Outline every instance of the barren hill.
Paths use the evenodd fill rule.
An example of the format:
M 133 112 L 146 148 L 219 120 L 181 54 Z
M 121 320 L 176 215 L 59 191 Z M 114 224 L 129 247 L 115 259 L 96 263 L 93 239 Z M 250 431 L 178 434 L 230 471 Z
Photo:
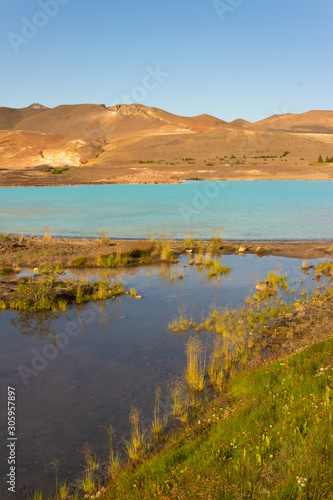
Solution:
M 239 126 L 245 128 L 251 125 L 251 122 L 248 121 L 243 119 L 236 119 L 229 123 L 231 124 Z
M 25 121 L 30 119 L 50 109 L 39 104 L 34 103 L 28 107 L 24 108 L 16 108 L 0 107 L 0 130 L 12 130 L 16 127 L 20 128 L 19 125 L 21 123 L 23 127 Z
M 30 107 L 23 110 L 12 110 L 8 108 L 0 108 L 0 130 L 25 130 L 71 136 L 77 136 L 108 139 L 118 137 L 181 133 L 198 132 L 217 129 L 228 126 L 228 123 L 208 115 L 201 115 L 197 117 L 181 117 L 158 109 L 137 104 L 127 105 L 120 105 L 108 108 L 104 105 L 88 104 L 81 104 L 77 105 L 64 105 L 51 109 Z
M 333 111 L 313 111 L 297 115 L 278 115 L 253 123 L 240 119 L 229 123 L 206 114 L 193 117 L 181 117 L 156 108 L 136 104 L 109 106 L 92 104 L 65 105 L 50 109 L 37 103 L 21 109 L 0 108 L 0 185 L 37 185 L 109 182 L 144 182 L 156 182 L 160 179 L 264 179 L 333 179 L 333 162 L 316 163 L 320 154 L 324 159 L 333 157 Z
M 314 110 L 301 114 L 291 114 L 275 115 L 260 121 L 251 124 L 250 128 L 256 130 L 279 131 L 283 131 L 303 133 L 314 133 L 333 134 L 333 111 L 319 111 Z

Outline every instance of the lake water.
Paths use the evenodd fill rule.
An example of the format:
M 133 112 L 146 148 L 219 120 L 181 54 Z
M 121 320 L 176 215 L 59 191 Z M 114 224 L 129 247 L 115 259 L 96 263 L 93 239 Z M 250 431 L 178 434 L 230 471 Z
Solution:
M 116 429 L 115 445 L 118 449 L 124 446 L 124 440 L 129 438 L 128 414 L 132 405 L 142 409 L 146 425 L 152 420 L 155 388 L 160 385 L 163 412 L 170 412 L 171 404 L 168 388 L 172 380 L 183 374 L 185 365 L 185 345 L 190 333 L 176 334 L 168 332 L 168 324 L 181 305 L 187 307 L 196 320 L 200 320 L 202 312 L 208 313 L 210 305 L 236 307 L 243 304 L 245 298 L 254 288 L 257 279 L 262 280 L 273 270 L 287 275 L 290 286 L 299 289 L 301 279 L 305 280 L 302 287 L 309 290 L 319 284 L 313 281 L 313 270 L 308 277 L 299 270 L 302 260 L 268 256 L 260 258 L 253 255 L 229 255 L 222 258 L 222 264 L 231 266 L 231 273 L 219 281 L 207 277 L 205 268 L 188 266 L 189 256 L 182 257 L 178 264 L 111 271 L 114 277 L 122 280 L 125 289 L 135 288 L 143 296 L 143 300 L 135 300 L 126 295 L 109 301 L 68 308 L 67 313 L 22 313 L 7 311 L 0 314 L 0 367 L 0 398 L 5 402 L 7 385 L 17 388 L 18 468 L 17 483 L 18 489 L 36 484 L 43 487 L 44 494 L 54 491 L 55 477 L 51 463 L 55 458 L 59 460 L 59 478 L 70 482 L 82 474 L 83 444 L 87 441 L 94 451 L 104 461 L 107 456 L 106 426 L 111 423 Z M 3 460 L 0 466 L 0 499 L 7 499 L 4 479 L 7 471 Z M 99 279 L 99 270 L 77 271 L 77 276 L 84 276 L 88 279 Z M 0 435 L 5 443 L 5 404 L 0 409 L 1 426 Z M 183 280 L 171 279 L 171 274 L 178 274 L 180 268 L 184 274 Z M 24 500 L 27 489 L 14 497 Z M 22 367 L 33 371 L 22 371 Z
M 333 238 L 333 182 L 277 181 L 208 181 L 166 185 L 120 185 L 14 188 L 0 188 L 0 232 L 30 235 L 33 230 L 35 235 L 43 234 L 45 225 L 49 227 L 53 236 L 97 237 L 102 229 L 107 229 L 111 238 L 145 238 L 150 234 L 156 237 L 166 233 L 180 239 L 189 234 L 210 238 L 214 228 L 224 227 L 223 237 L 227 239 L 266 240 L 324 240 Z

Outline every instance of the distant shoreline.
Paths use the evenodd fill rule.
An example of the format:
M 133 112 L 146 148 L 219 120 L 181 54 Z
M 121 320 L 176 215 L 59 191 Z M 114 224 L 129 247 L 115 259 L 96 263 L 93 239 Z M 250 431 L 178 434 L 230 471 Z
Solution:
M 317 178 L 265 178 L 225 178 L 187 179 L 180 179 L 179 181 L 171 182 L 128 182 L 96 181 L 73 183 L 72 182 L 57 184 L 40 184 L 31 182 L 27 182 L 23 184 L 0 184 L 0 188 L 23 188 L 27 187 L 31 188 L 36 187 L 72 187 L 87 186 L 124 185 L 165 185 L 182 184 L 186 182 L 237 182 L 242 181 L 246 182 L 259 181 L 273 181 L 296 182 L 333 182 L 333 171 L 332 173 L 332 178 L 327 179 Z

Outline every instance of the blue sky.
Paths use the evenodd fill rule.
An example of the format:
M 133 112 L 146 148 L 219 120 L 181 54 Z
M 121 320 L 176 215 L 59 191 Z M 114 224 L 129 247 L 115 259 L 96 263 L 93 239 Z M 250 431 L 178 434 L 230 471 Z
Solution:
M 332 61 L 333 31 L 331 26 L 333 15 L 333 0 L 219 0 L 219 8 L 214 8 L 214 0 L 187 0 L 160 2 L 149 0 L 136 1 L 84 0 L 3 0 L 0 9 L 0 60 L 2 71 L 0 82 L 0 106 L 23 107 L 37 101 L 51 107 L 61 104 L 84 103 L 103 103 L 107 104 L 138 102 L 186 116 L 208 113 L 229 121 L 240 117 L 253 121 L 278 113 L 299 113 L 314 109 L 333 109 L 333 68 Z

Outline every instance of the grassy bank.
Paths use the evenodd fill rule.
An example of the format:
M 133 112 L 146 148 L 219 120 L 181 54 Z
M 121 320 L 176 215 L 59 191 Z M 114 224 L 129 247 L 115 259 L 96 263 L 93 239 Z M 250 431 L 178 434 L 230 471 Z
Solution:
M 172 330 L 192 330 L 194 334 L 187 343 L 187 362 L 182 385 L 177 384 L 170 387 L 173 404 L 167 428 L 159 408 L 160 392 L 156 391 L 156 402 L 153 422 L 148 429 L 142 429 L 139 411 L 133 407 L 130 415 L 131 437 L 126 445 L 128 460 L 122 463 L 112 449 L 112 432 L 110 430 L 109 461 L 103 486 L 98 485 L 99 462 L 91 453 L 87 455 L 85 477 L 77 483 L 77 491 L 63 486 L 56 499 L 100 498 L 105 500 L 166 498 L 257 499 L 333 499 L 333 437 L 332 420 L 333 396 L 333 287 L 327 283 L 313 293 L 311 298 L 284 304 L 278 294 L 281 289 L 286 292 L 288 287 L 284 277 L 270 274 L 264 283 L 265 287 L 258 286 L 256 295 L 239 311 L 222 311 L 211 309 L 208 316 L 196 324 L 189 318 L 180 317 L 170 324 Z M 215 339 L 211 356 L 207 359 L 201 334 L 203 329 Z M 316 266 L 315 275 L 323 274 L 330 280 L 333 276 L 333 264 L 329 262 Z

